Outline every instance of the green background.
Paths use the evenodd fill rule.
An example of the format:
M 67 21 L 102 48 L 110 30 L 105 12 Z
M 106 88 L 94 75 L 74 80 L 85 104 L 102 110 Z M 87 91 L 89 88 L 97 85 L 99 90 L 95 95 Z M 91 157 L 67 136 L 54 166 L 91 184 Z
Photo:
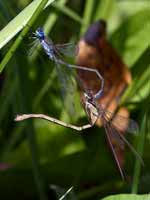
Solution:
M 74 186 L 73 190 L 65 199 L 100 199 L 106 197 L 106 199 L 140 199 L 149 200 L 148 195 L 134 196 L 130 193 L 136 193 L 145 194 L 150 192 L 150 156 L 149 152 L 150 138 L 150 46 L 150 2 L 146 0 L 119 1 L 115 0 L 73 0 L 43 1 L 37 0 L 33 1 L 25 0 L 5 0 L 0 2 L 0 49 L 1 70 L 0 79 L 0 199 L 58 199 L 69 187 Z M 69 116 L 61 98 L 59 85 L 56 74 L 54 63 L 50 61 L 40 48 L 36 49 L 31 56 L 27 56 L 32 40 L 29 40 L 30 33 L 39 26 L 43 26 L 46 32 L 52 39 L 55 43 L 63 43 L 73 41 L 77 42 L 91 23 L 101 18 L 107 20 L 108 34 L 108 39 L 121 56 L 130 69 L 133 77 L 133 82 L 124 95 L 121 103 L 127 106 L 130 111 L 132 117 L 139 125 L 139 135 L 129 135 L 128 139 L 143 158 L 145 165 L 141 167 L 141 163 L 132 154 L 127 148 L 126 151 L 126 164 L 125 169 L 126 177 L 126 181 L 122 180 L 117 169 L 111 153 L 106 142 L 105 133 L 103 128 L 94 127 L 81 133 L 41 120 L 32 120 L 18 123 L 14 122 L 14 117 L 19 113 L 44 113 L 62 120 L 79 125 L 83 124 L 87 122 L 86 116 L 83 110 L 79 104 L 79 96 L 75 102 L 77 108 L 73 118 Z M 128 196 L 118 195 L 121 193 L 128 193 Z M 29 19 L 31 30 L 26 24 Z M 54 189 L 53 184 L 58 186 Z M 114 194 L 114 196 L 107 197 L 107 196 Z M 2 166 L 6 163 L 6 168 Z M 7 169 L 7 164 L 11 167 Z M 48 3 L 44 10 L 45 4 Z

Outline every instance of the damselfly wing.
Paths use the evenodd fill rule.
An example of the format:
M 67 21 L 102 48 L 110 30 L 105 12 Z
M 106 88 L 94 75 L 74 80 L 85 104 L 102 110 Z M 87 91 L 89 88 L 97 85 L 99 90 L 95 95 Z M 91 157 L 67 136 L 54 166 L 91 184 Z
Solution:
M 78 53 L 78 46 L 74 43 L 66 43 L 62 44 L 56 44 L 55 47 L 58 52 L 63 55 L 69 57 L 75 57 Z

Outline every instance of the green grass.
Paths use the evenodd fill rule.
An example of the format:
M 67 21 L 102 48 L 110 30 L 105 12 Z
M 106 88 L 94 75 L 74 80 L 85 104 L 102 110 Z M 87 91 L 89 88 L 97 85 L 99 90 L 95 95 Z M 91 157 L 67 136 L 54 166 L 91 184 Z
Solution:
M 142 5 L 136 1 L 118 1 L 116 0 L 103 2 L 98 0 L 73 1 L 61 0 L 56 1 L 36 0 L 32 1 L 28 0 L 14 1 L 5 0 L 0 3 L 1 14 L 0 15 L 1 28 L 0 35 L 0 46 L 1 50 L 0 55 L 1 62 L 0 67 L 0 144 L 0 163 L 8 163 L 12 165 L 12 168 L 5 170 L 0 170 L 0 191 L 2 199 L 45 199 L 52 198 L 52 193 L 49 188 L 54 184 L 58 186 L 55 192 L 61 196 L 73 185 L 75 189 L 69 194 L 71 199 L 75 198 L 78 199 L 107 199 L 111 200 L 116 199 L 131 199 L 148 200 L 150 177 L 149 149 L 150 143 L 150 106 L 149 102 L 150 92 L 150 40 L 149 36 L 150 28 L 150 8 L 147 4 L 147 1 L 142 1 Z M 44 113 L 62 120 L 78 124 L 83 124 L 87 122 L 83 110 L 79 105 L 79 99 L 75 101 L 77 108 L 77 112 L 71 119 L 68 115 L 62 101 L 54 65 L 42 52 L 39 47 L 30 58 L 25 52 L 29 50 L 28 39 L 28 34 L 30 27 L 34 30 L 39 26 L 43 26 L 46 33 L 50 35 L 54 42 L 62 43 L 74 41 L 80 38 L 87 29 L 90 24 L 100 18 L 107 20 L 108 32 L 108 39 L 116 49 L 122 57 L 125 63 L 130 67 L 133 79 L 132 84 L 128 87 L 121 100 L 121 105 L 126 105 L 130 111 L 132 118 L 138 122 L 139 128 L 139 134 L 134 136 L 130 135 L 131 142 L 143 158 L 145 166 L 141 166 L 141 163 L 133 157 L 132 153 L 127 150 L 127 155 L 125 172 L 128 176 L 127 181 L 123 181 L 119 175 L 105 140 L 105 136 L 103 128 L 94 127 L 88 130 L 84 131 L 82 135 L 75 131 L 41 120 L 33 120 L 25 122 L 15 123 L 14 118 L 17 113 Z M 141 194 L 143 195 L 136 195 L 131 193 Z

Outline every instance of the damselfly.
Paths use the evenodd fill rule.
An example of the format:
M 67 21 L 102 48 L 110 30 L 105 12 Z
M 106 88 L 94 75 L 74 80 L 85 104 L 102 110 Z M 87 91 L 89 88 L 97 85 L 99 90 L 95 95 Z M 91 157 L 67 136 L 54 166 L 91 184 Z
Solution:
M 143 161 L 139 154 L 136 151 L 128 141 L 122 133 L 122 129 L 124 129 L 124 124 L 126 124 L 126 131 L 132 133 L 138 133 L 138 127 L 137 123 L 133 120 L 122 116 L 120 115 L 115 115 L 114 117 L 114 114 L 104 109 L 103 109 L 102 105 L 97 105 L 95 100 L 94 97 L 91 92 L 85 92 L 82 101 L 82 103 L 85 110 L 90 123 L 82 126 L 76 126 L 59 120 L 43 114 L 25 114 L 19 115 L 18 114 L 14 121 L 21 121 L 32 118 L 37 118 L 47 120 L 47 121 L 55 123 L 59 125 L 79 131 L 81 131 L 85 129 L 90 128 L 95 124 L 98 119 L 100 119 L 105 130 L 107 139 L 111 149 L 116 162 L 118 168 L 122 178 L 124 179 L 124 176 L 122 168 L 120 162 L 118 158 L 111 139 L 115 137 L 117 141 L 120 148 L 124 148 L 125 143 L 133 153 L 141 162 L 143 165 Z
M 81 131 L 85 129 L 90 128 L 95 124 L 98 119 L 100 119 L 105 130 L 107 138 L 109 144 L 116 162 L 117 166 L 122 177 L 123 178 L 125 177 L 124 176 L 122 168 L 120 162 L 118 158 L 111 139 L 115 137 L 117 141 L 120 148 L 123 148 L 125 143 L 127 145 L 134 154 L 141 162 L 143 165 L 143 161 L 139 154 L 136 151 L 124 136 L 121 131 L 124 129 L 124 124 L 126 124 L 126 131 L 129 132 L 134 133 L 138 133 L 138 127 L 137 123 L 133 120 L 122 116 L 120 115 L 115 115 L 114 117 L 114 114 L 104 109 L 103 109 L 102 105 L 97 105 L 93 95 L 92 96 L 92 92 L 85 92 L 82 101 L 82 103 L 85 110 L 90 123 L 82 126 L 76 126 L 59 120 L 43 114 L 26 114 L 18 115 L 15 119 L 15 121 L 21 121 L 32 118 L 37 118 L 47 120 L 50 122 L 52 122 L 65 127 L 68 128 L 74 129 L 78 131 Z
M 72 68 L 81 70 L 85 71 L 89 71 L 91 73 L 96 73 L 97 76 L 100 80 L 101 81 L 100 88 L 94 96 L 97 100 L 102 94 L 104 85 L 104 81 L 103 78 L 97 70 L 92 68 L 79 66 L 70 64 L 64 61 L 62 58 L 63 54 L 65 56 L 71 56 L 75 54 L 76 51 L 77 53 L 77 48 L 74 44 L 70 43 L 62 44 L 54 44 L 51 39 L 49 39 L 46 37 L 44 32 L 42 28 L 40 27 L 32 34 L 34 35 L 33 38 L 35 38 L 35 43 L 32 48 L 33 49 L 35 49 L 36 46 L 39 42 L 43 48 L 45 52 L 51 60 L 55 62 L 56 67 L 58 76 L 60 83 L 63 97 L 68 92 L 73 91 L 72 87 L 73 87 L 72 81 L 69 75 L 71 71 L 70 69 Z
M 112 138 L 115 138 L 117 141 L 118 146 L 119 144 L 119 148 L 123 148 L 125 144 L 127 145 L 134 154 L 141 162 L 143 165 L 143 161 L 139 154 L 136 151 L 128 141 L 125 137 L 123 133 L 125 131 L 124 129 L 126 125 L 126 132 L 133 133 L 138 133 L 138 127 L 137 123 L 133 120 L 116 114 L 116 115 L 104 109 L 102 105 L 98 105 L 93 97 L 92 92 L 88 91 L 90 92 L 84 93 L 84 96 L 82 100 L 82 103 L 88 117 L 89 121 L 92 127 L 95 124 L 98 119 L 100 119 L 105 130 L 106 136 L 110 147 L 116 162 L 117 166 L 122 177 L 123 179 L 124 177 L 124 176 L 122 168 L 116 152 L 112 142 Z

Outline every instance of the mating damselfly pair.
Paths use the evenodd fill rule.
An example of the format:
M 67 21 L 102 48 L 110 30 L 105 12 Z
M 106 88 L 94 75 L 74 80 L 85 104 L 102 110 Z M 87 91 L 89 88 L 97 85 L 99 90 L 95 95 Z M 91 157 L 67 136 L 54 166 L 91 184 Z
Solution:
M 43 48 L 45 52 L 48 56 L 50 60 L 54 61 L 56 68 L 59 81 L 61 86 L 62 92 L 62 94 L 66 94 L 68 90 L 68 92 L 69 92 L 73 90 L 73 86 L 71 78 L 69 75 L 70 73 L 71 75 L 71 69 L 76 69 L 90 72 L 91 73 L 95 73 L 100 81 L 101 82 L 101 86 L 99 90 L 94 96 L 96 100 L 97 99 L 102 95 L 104 85 L 104 81 L 103 78 L 99 72 L 95 69 L 90 68 L 81 66 L 74 65 L 64 61 L 62 58 L 64 56 L 75 56 L 78 50 L 78 47 L 72 43 L 60 44 L 54 44 L 51 39 L 46 37 L 44 32 L 42 28 L 40 27 L 33 33 L 33 37 L 35 40 L 35 42 L 32 48 L 34 49 L 37 45 L 38 44 L 40 43 Z M 77 79 L 79 80 L 78 85 L 80 81 L 79 78 L 79 76 Z M 80 84 L 81 88 L 82 87 L 84 86 Z
M 138 154 L 125 137 L 122 133 L 122 128 L 126 123 L 126 129 L 128 132 L 137 133 L 138 129 L 137 123 L 133 120 L 116 114 L 116 115 L 104 109 L 103 106 L 98 104 L 96 100 L 101 97 L 103 92 L 104 86 L 104 80 L 100 73 L 95 69 L 92 68 L 79 66 L 70 64 L 62 59 L 62 55 L 70 56 L 70 54 L 75 55 L 70 49 L 72 49 L 72 44 L 68 43 L 69 44 L 54 44 L 51 39 L 49 39 L 46 37 L 42 28 L 38 28 L 35 33 L 33 33 L 35 40 L 35 44 L 33 48 L 39 43 L 40 43 L 48 57 L 55 63 L 58 75 L 59 80 L 63 90 L 67 90 L 71 85 L 69 74 L 70 74 L 70 69 L 79 69 L 87 72 L 88 71 L 97 75 L 101 83 L 101 86 L 99 90 L 95 95 L 93 92 L 81 86 L 84 90 L 84 97 L 82 103 L 88 117 L 90 124 L 85 125 L 80 127 L 69 124 L 48 116 L 41 114 L 30 114 L 20 115 L 16 117 L 15 121 L 20 121 L 31 118 L 39 118 L 47 120 L 60 125 L 80 131 L 84 129 L 92 127 L 98 119 L 100 119 L 105 129 L 107 139 L 111 149 L 116 162 L 122 178 L 123 176 L 122 168 L 112 143 L 111 138 L 115 137 L 121 149 L 125 143 L 131 150 L 135 155 L 137 157 L 142 161 L 142 160 Z M 66 71 L 62 71 L 62 65 L 64 70 Z

